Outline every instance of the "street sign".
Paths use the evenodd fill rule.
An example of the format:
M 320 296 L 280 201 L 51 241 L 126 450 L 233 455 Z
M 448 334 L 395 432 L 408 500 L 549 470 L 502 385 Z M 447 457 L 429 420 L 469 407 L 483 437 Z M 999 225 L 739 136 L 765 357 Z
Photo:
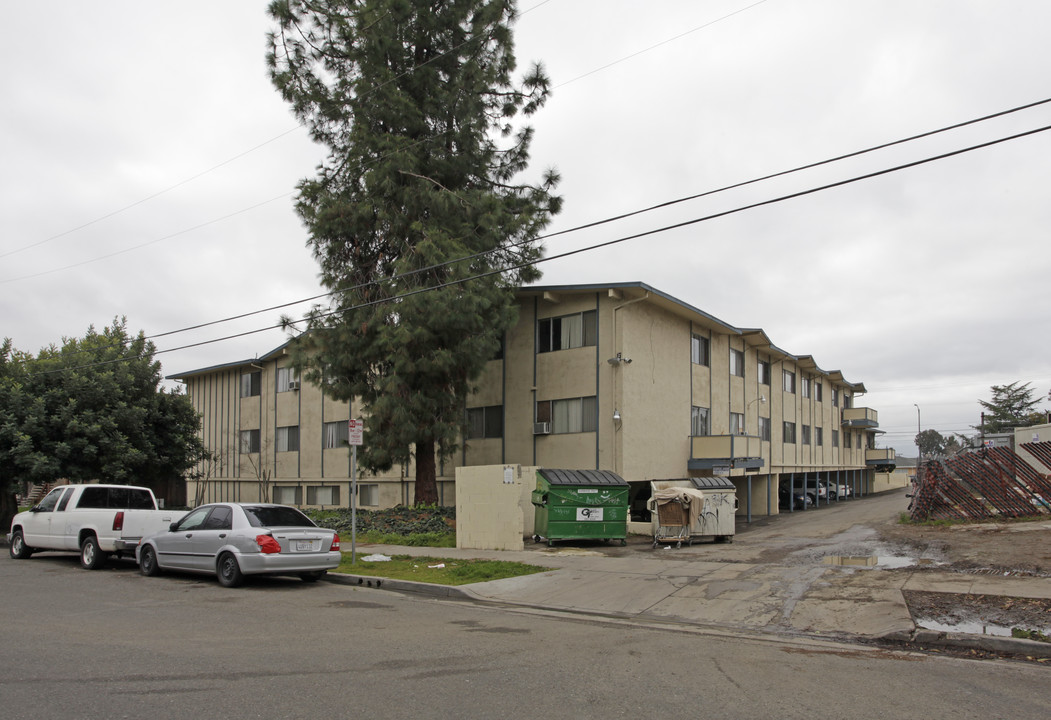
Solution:
M 357 419 L 350 419 L 348 422 L 348 444 L 352 446 L 359 446 L 363 444 L 364 425 L 363 420 Z

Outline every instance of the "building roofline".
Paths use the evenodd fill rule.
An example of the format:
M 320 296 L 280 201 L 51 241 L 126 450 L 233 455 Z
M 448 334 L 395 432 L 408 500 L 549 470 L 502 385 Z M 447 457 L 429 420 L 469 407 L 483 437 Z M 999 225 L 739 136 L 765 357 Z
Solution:
M 773 354 L 797 363 L 803 362 L 812 370 L 850 387 L 857 393 L 868 393 L 863 383 L 853 383 L 845 379 L 839 370 L 826 371 L 820 368 L 811 355 L 794 355 L 774 345 L 766 331 L 760 328 L 738 328 L 684 301 L 641 281 L 626 282 L 520 286 L 516 292 L 518 296 L 541 296 L 547 293 L 581 293 L 616 290 L 635 290 L 644 293 L 641 297 L 651 296 L 679 308 L 688 314 L 696 315 L 707 323 L 733 335 L 744 336 L 746 343 L 758 347 L 765 347 Z M 190 377 L 245 366 L 261 360 L 269 360 L 285 352 L 292 339 L 259 357 L 167 375 L 166 380 L 183 380 Z M 753 342 L 757 337 L 760 342 Z

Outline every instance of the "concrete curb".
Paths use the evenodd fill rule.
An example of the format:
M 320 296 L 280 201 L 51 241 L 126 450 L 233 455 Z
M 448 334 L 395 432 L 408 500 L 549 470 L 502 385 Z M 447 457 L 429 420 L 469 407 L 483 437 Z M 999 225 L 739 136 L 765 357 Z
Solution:
M 343 573 L 328 572 L 323 579 L 338 584 L 358 587 L 380 589 L 391 591 L 410 593 L 435 597 L 459 599 L 478 600 L 476 596 L 459 587 L 419 582 L 391 579 L 378 576 L 366 576 Z
M 881 644 L 977 650 L 988 652 L 1036 658 L 1051 658 L 1051 643 L 1024 639 L 942 632 L 919 628 L 912 630 L 898 630 L 873 638 L 844 633 L 839 639 L 867 645 L 874 641 Z M 634 619 L 648 624 L 655 618 L 634 618 L 630 615 L 602 613 L 566 608 L 539 608 L 531 604 L 495 600 L 476 594 L 467 586 L 450 586 L 369 576 L 329 572 L 324 579 L 330 582 L 348 586 L 384 590 L 445 599 L 463 600 L 488 605 L 513 605 L 538 609 L 544 609 L 586 617 L 607 617 L 630 621 Z M 676 622 L 660 619 L 661 624 L 676 624 L 699 628 L 708 627 L 702 623 Z M 752 635 L 757 634 L 754 629 L 738 628 L 742 632 Z M 720 632 L 734 632 L 733 628 L 719 627 Z M 760 630 L 759 635 L 767 635 Z
M 918 628 L 912 632 L 897 631 L 881 636 L 878 640 L 886 643 L 916 645 L 927 647 L 941 647 L 968 650 L 979 650 L 989 652 L 1040 658 L 1051 658 L 1051 644 L 1027 639 L 943 632 Z

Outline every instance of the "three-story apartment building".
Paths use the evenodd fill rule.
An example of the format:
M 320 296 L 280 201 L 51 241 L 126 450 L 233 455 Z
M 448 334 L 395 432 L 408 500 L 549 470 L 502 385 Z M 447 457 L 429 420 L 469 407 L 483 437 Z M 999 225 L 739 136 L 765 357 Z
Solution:
M 874 471 L 893 465 L 893 450 L 875 449 L 878 413 L 857 403 L 865 385 L 847 380 L 840 371 L 823 371 L 812 357 L 793 355 L 775 346 L 763 329 L 740 329 L 641 282 L 607 285 L 524 287 L 518 293 L 519 317 L 499 357 L 491 361 L 466 404 L 463 449 L 439 467 L 441 500 L 453 504 L 455 466 L 505 464 L 614 471 L 632 483 L 712 474 L 729 476 L 737 486 L 742 515 L 777 513 L 779 482 L 826 482 L 867 489 Z M 200 499 L 267 499 L 299 505 L 349 505 L 348 420 L 361 409 L 326 397 L 320 388 L 299 383 L 282 346 L 262 358 L 177 374 L 203 418 L 202 436 L 215 457 L 187 494 Z M 412 502 L 412 468 L 396 468 L 391 474 L 361 479 L 359 505 L 380 507 Z

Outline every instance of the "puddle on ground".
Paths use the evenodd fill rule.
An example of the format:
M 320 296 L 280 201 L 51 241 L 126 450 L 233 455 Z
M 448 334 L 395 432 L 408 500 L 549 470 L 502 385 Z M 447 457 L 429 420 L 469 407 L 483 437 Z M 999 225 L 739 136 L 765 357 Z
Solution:
M 830 555 L 823 558 L 824 564 L 847 567 L 868 568 L 900 568 L 929 565 L 935 564 L 931 559 L 917 559 L 908 557 L 890 556 L 850 556 Z
M 1012 629 L 1008 627 L 983 623 L 979 621 L 975 621 L 947 624 L 925 619 L 917 619 L 916 626 L 933 631 L 1008 637 L 1012 637 Z

